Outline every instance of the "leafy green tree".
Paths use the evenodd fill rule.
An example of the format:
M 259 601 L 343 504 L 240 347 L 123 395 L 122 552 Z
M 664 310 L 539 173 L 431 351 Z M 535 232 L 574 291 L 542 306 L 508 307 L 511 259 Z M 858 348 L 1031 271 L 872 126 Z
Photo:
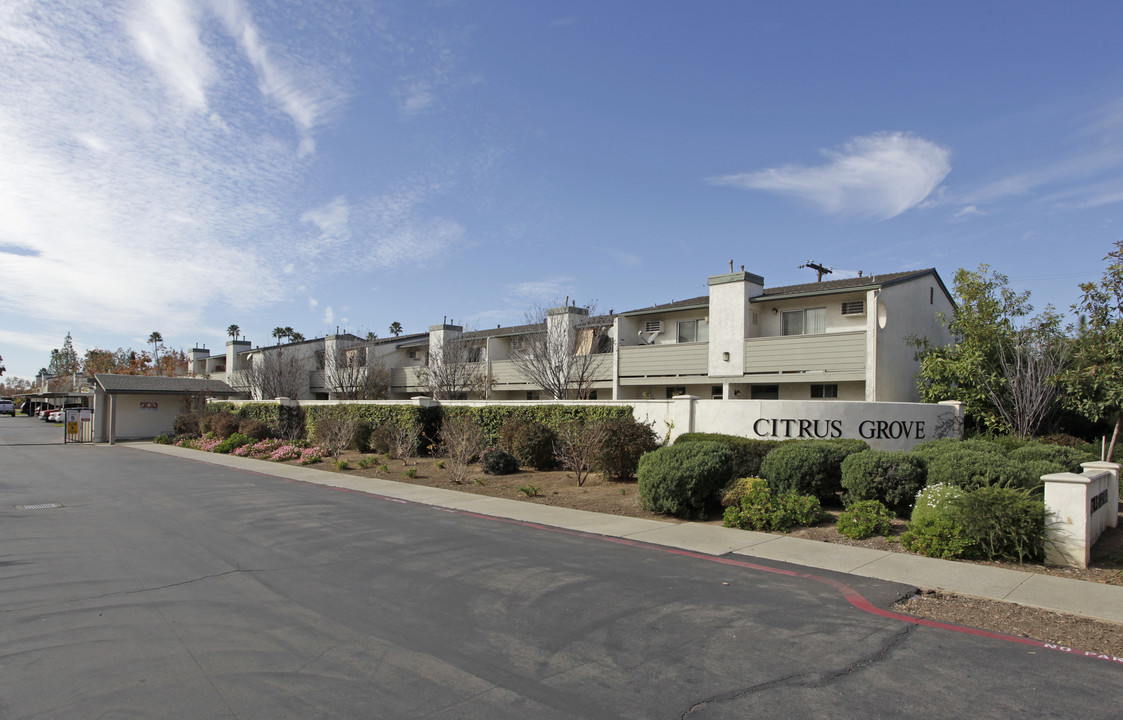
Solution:
M 916 349 L 920 365 L 917 385 L 923 402 L 954 400 L 962 401 L 966 414 L 977 424 L 987 430 L 1000 430 L 1004 423 L 987 388 L 999 382 L 999 356 L 1002 351 L 1002 343 L 1014 334 L 1016 320 L 1026 317 L 1032 311 L 1028 292 L 1018 294 L 1009 287 L 1007 277 L 982 263 L 976 271 L 959 268 L 954 279 L 954 292 L 956 307 L 951 316 L 942 318 L 953 338 L 953 344 L 933 347 L 927 338 L 909 338 Z
M 1123 240 L 1116 242 L 1114 248 L 1104 259 L 1108 264 L 1099 283 L 1087 282 L 1080 285 L 1083 295 L 1072 309 L 1081 316 L 1082 320 L 1073 348 L 1074 361 L 1068 371 L 1062 374 L 1061 379 L 1066 391 L 1066 406 L 1095 422 L 1114 422 L 1112 439 L 1105 458 L 1111 460 L 1120 430 L 1123 410 Z

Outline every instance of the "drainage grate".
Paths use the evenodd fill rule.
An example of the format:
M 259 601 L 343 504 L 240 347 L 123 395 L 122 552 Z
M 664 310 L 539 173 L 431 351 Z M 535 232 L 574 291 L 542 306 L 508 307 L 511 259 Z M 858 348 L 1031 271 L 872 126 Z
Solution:
M 41 503 L 39 504 L 26 505 L 20 506 L 16 506 L 16 509 L 21 510 L 33 510 L 54 509 L 63 507 L 63 505 L 59 503 Z

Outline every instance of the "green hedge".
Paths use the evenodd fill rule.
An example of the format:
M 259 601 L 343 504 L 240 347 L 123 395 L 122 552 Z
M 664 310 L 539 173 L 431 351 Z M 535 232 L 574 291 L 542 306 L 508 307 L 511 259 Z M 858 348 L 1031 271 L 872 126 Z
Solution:
M 773 450 L 781 445 L 781 441 L 752 439 L 738 436 L 716 433 L 684 433 L 676 438 L 675 445 L 697 442 L 716 442 L 722 444 L 732 453 L 734 465 L 733 478 L 756 477 L 760 475 L 760 467 L 765 457 Z
M 469 416 L 476 420 L 484 431 L 489 446 L 497 446 L 500 441 L 500 431 L 504 423 L 511 419 L 540 423 L 556 432 L 564 425 L 571 422 L 583 424 L 620 418 L 629 420 L 633 418 L 633 412 L 631 406 L 573 405 L 539 405 L 523 406 L 488 405 L 475 407 L 455 406 L 442 406 L 436 409 L 448 416 Z

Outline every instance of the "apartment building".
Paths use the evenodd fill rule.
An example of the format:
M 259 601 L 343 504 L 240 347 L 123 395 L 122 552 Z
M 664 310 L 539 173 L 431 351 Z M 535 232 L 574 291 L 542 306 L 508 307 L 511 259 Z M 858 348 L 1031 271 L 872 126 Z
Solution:
M 340 396 L 340 367 L 376 367 L 387 372 L 391 398 L 404 398 L 432 393 L 439 378 L 456 375 L 443 390 L 445 396 L 506 400 L 549 399 L 558 394 L 549 373 L 581 376 L 571 384 L 570 397 L 607 400 L 660 399 L 684 394 L 713 399 L 838 400 L 894 402 L 918 402 L 915 353 L 907 338 L 924 337 L 937 346 L 953 341 L 939 317 L 952 313 L 954 301 L 934 268 L 770 288 L 760 276 L 742 270 L 708 278 L 708 295 L 591 318 L 586 309 L 572 306 L 551 309 L 542 323 L 465 332 L 463 327 L 445 321 L 420 334 L 367 340 L 348 334 L 254 349 L 245 341 L 229 341 L 225 357 L 195 348 L 189 354 L 191 373 L 223 380 L 255 397 L 263 397 L 263 388 L 229 375 L 283 359 L 300 377 L 291 390 L 297 399 L 327 399 Z M 545 342 L 568 348 L 568 356 L 545 370 L 531 368 L 526 358 Z

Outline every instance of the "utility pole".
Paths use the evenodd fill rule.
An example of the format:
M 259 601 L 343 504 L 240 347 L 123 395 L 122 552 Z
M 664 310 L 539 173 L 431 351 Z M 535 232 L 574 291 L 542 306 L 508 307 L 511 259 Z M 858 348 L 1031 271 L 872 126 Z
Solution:
M 821 282 L 823 275 L 832 273 L 833 269 L 824 266 L 812 260 L 810 260 L 805 263 L 798 266 L 798 268 L 809 268 L 817 271 L 818 275 L 817 282 Z

